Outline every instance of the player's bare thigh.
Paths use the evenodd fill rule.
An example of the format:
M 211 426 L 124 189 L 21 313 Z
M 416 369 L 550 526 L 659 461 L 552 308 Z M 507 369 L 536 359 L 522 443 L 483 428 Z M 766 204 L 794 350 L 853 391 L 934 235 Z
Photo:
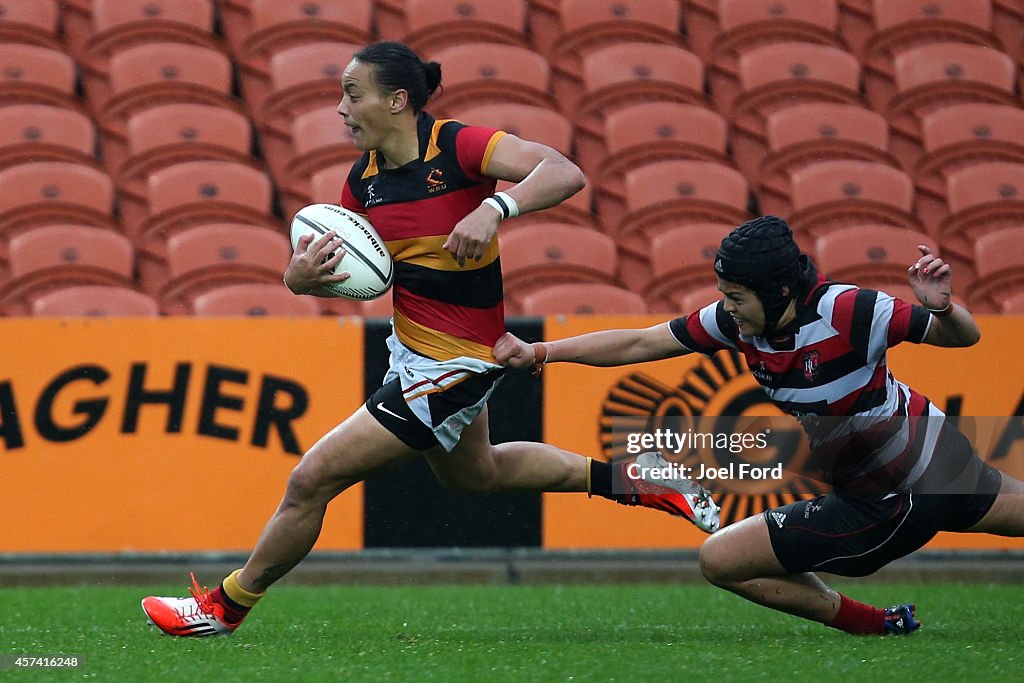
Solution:
M 332 429 L 313 445 L 303 457 L 293 476 L 299 478 L 301 485 L 331 497 L 347 487 L 370 476 L 376 472 L 404 462 L 418 454 L 385 428 L 362 406 L 342 423 Z
M 1002 472 L 1002 481 L 999 492 L 991 508 L 979 522 L 966 531 L 970 532 L 982 532 L 1005 536 L 1024 536 L 1024 483 Z
M 712 535 L 704 542 L 700 550 L 700 564 L 703 575 L 712 583 L 735 583 L 757 578 L 780 576 L 788 574 L 779 562 L 772 547 L 767 524 L 762 514 L 757 514 L 725 527 Z
M 473 422 L 464 429 L 459 441 L 451 452 L 446 452 L 441 446 L 424 453 L 439 482 L 447 488 L 464 491 L 488 491 L 496 472 L 496 466 L 489 434 L 488 409 L 486 405 Z

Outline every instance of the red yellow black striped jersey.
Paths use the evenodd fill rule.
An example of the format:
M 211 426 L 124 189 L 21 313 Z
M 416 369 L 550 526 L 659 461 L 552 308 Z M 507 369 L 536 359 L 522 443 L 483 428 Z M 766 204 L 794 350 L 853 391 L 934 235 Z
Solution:
M 397 338 L 413 351 L 440 361 L 465 356 L 493 362 L 492 345 L 505 331 L 502 283 L 497 238 L 479 261 L 469 260 L 461 267 L 443 246 L 455 225 L 495 192 L 496 180 L 484 176 L 495 146 L 505 133 L 495 129 L 471 126 L 452 120 L 436 120 L 424 111 L 417 120 L 420 157 L 398 168 L 380 167 L 376 151 L 367 152 L 354 164 L 342 192 L 341 206 L 367 216 L 387 245 L 396 265 L 393 292 L 394 321 Z

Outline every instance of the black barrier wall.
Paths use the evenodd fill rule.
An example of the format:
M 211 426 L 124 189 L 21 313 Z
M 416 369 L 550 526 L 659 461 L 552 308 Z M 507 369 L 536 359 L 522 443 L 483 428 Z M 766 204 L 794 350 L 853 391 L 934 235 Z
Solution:
M 419 458 L 396 470 L 367 481 L 365 486 L 364 547 L 538 547 L 542 544 L 541 493 L 465 494 L 446 490 L 439 485 L 425 460 Z M 509 372 L 501 383 L 489 403 L 491 439 L 493 443 L 522 440 L 542 441 L 542 386 L 540 381 L 523 372 Z M 369 395 L 379 387 L 388 367 L 388 352 L 385 341 L 392 328 L 385 319 L 367 319 L 365 327 L 365 395 Z M 512 320 L 507 323 L 508 330 L 528 341 L 542 341 L 543 323 L 540 319 Z

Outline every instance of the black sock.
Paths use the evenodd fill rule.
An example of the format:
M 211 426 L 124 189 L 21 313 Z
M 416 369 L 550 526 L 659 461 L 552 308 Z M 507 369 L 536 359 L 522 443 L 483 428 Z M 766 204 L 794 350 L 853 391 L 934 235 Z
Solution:
M 596 495 L 617 501 L 623 497 L 620 492 L 617 496 L 613 491 L 613 481 L 615 468 L 609 463 L 593 459 L 590 463 L 590 494 Z

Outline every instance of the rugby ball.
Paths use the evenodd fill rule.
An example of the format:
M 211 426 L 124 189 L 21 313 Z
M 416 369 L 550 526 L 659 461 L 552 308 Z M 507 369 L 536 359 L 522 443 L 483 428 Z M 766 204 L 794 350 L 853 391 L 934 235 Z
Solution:
M 301 237 L 307 234 L 313 234 L 315 240 L 333 230 L 341 241 L 346 253 L 335 268 L 335 273 L 349 272 L 352 276 L 343 282 L 326 284 L 325 289 L 339 297 L 363 301 L 375 299 L 386 293 L 393 283 L 394 269 L 393 261 L 384 241 L 369 222 L 358 214 L 336 205 L 326 204 L 314 204 L 302 208 L 291 221 L 290 234 L 293 250 Z

